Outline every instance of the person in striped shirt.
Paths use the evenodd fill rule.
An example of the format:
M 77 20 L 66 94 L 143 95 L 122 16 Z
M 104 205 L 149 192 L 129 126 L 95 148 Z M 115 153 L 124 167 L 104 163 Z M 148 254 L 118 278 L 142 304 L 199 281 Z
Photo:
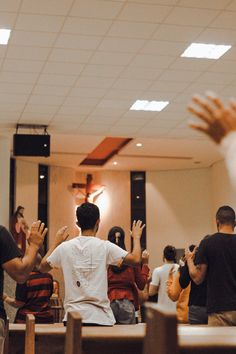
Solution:
M 35 323 L 53 323 L 54 321 L 53 314 L 51 310 L 50 303 L 50 298 L 52 294 L 53 290 L 53 279 L 50 273 L 40 273 L 38 269 L 42 258 L 38 253 L 37 262 L 35 267 L 31 273 L 28 279 L 25 283 L 16 285 L 15 299 L 4 294 L 3 298 L 5 302 L 14 307 L 18 309 L 15 318 L 15 323 L 25 323 L 27 314 L 33 314 L 35 317 Z

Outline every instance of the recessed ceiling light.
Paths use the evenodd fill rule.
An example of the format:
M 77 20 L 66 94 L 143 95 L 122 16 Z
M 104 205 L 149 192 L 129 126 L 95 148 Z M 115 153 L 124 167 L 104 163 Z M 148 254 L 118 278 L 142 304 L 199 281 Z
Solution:
M 119 162 L 115 161 L 114 160 L 113 165 L 117 165 L 118 163 Z
M 130 107 L 130 110 L 135 110 L 152 111 L 162 111 L 169 103 L 169 101 L 156 101 L 140 100 L 136 100 L 134 104 Z
M 11 30 L 9 29 L 0 29 L 0 44 L 3 45 L 7 45 L 8 43 L 9 38 L 10 36 Z
M 230 49 L 232 47 L 229 45 L 220 45 L 212 44 L 196 43 L 192 43 L 181 55 L 181 57 L 197 58 L 218 59 Z
M 142 143 L 136 143 L 137 148 L 138 147 L 142 147 L 143 146 Z

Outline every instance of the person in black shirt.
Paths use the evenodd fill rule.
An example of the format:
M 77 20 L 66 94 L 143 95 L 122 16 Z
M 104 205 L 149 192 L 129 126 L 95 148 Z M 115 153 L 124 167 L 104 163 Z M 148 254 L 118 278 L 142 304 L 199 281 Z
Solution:
M 4 343 L 4 323 L 6 319 L 6 314 L 4 309 L 3 300 L 3 286 L 4 276 L 3 272 L 4 270 L 8 273 L 11 278 L 20 283 L 24 283 L 27 279 L 34 266 L 36 261 L 36 257 L 40 247 L 42 246 L 47 230 L 44 226 L 44 224 L 38 221 L 33 223 L 30 231 L 29 240 L 28 238 L 29 245 L 23 257 L 21 252 L 18 248 L 11 234 L 7 230 L 6 228 L 0 225 L 0 354 L 2 354 Z
M 236 241 L 236 235 L 234 234 L 235 220 L 235 212 L 230 206 L 221 206 L 216 213 L 216 222 L 218 232 L 202 240 L 196 255 L 195 264 L 193 260 L 194 256 L 194 252 L 187 252 L 186 256 L 188 264 L 190 276 L 196 284 L 201 284 L 206 277 L 207 283 L 207 302 L 208 324 L 212 326 L 236 326 Z
M 173 301 L 177 301 L 183 289 L 186 289 L 191 283 L 188 304 L 188 322 L 191 324 L 208 324 L 208 318 L 206 310 L 207 288 L 206 279 L 201 284 L 197 285 L 193 282 L 189 274 L 188 266 L 186 260 L 183 266 L 180 267 L 178 272 L 175 276 L 171 270 L 167 283 L 167 291 L 168 295 Z M 195 245 L 192 245 L 188 247 L 190 251 L 194 251 Z

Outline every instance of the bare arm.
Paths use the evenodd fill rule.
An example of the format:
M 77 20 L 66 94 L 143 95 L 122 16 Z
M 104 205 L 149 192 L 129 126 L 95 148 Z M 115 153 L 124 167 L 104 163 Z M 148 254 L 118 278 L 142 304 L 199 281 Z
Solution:
M 34 266 L 36 262 L 36 256 L 39 250 L 43 243 L 45 236 L 47 232 L 47 228 L 44 228 L 44 224 L 38 221 L 32 224 L 28 241 L 29 243 L 29 247 L 27 247 L 25 254 L 23 258 L 15 258 L 3 264 L 3 268 L 13 279 L 19 283 L 24 283 L 27 279 Z
M 149 290 L 149 296 L 153 296 L 157 294 L 159 289 L 159 286 L 158 286 L 151 284 L 150 283 Z
M 197 285 L 201 284 L 204 280 L 206 276 L 207 270 L 207 264 L 203 264 L 195 265 L 194 262 L 194 252 L 195 251 L 191 252 L 187 250 L 185 253 L 188 266 L 189 269 L 189 273 L 191 278 Z
M 5 294 L 3 296 L 3 300 L 9 305 L 15 308 L 18 308 L 24 306 L 25 303 L 21 301 L 17 300 L 14 298 L 10 297 Z
M 140 241 L 142 234 L 142 232 L 145 226 L 145 224 L 142 225 L 142 223 L 139 219 L 136 223 L 136 221 L 133 222 L 132 230 L 133 244 L 133 249 L 131 253 L 127 254 L 127 255 L 124 259 L 123 263 L 129 265 L 135 265 L 140 263 L 141 261 L 141 246 Z
M 64 226 L 57 231 L 55 239 L 52 245 L 49 249 L 45 256 L 43 258 L 40 265 L 40 271 L 43 272 L 47 272 L 51 270 L 52 268 L 47 261 L 47 259 L 58 246 L 67 239 L 69 235 L 68 232 L 68 227 L 66 226 Z
M 171 269 L 169 273 L 168 279 L 166 284 L 166 288 L 168 296 L 172 301 L 177 301 L 179 297 L 182 290 L 182 289 L 179 282 L 180 274 L 179 270 L 176 274 L 173 273 L 173 269 Z

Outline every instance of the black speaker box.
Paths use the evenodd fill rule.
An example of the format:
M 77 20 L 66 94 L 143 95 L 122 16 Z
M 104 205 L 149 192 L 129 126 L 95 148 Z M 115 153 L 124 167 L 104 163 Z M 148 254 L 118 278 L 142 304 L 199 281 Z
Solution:
M 50 156 L 50 135 L 44 134 L 46 135 L 28 134 L 14 134 L 13 139 L 13 154 L 16 156 L 42 156 L 46 157 Z

